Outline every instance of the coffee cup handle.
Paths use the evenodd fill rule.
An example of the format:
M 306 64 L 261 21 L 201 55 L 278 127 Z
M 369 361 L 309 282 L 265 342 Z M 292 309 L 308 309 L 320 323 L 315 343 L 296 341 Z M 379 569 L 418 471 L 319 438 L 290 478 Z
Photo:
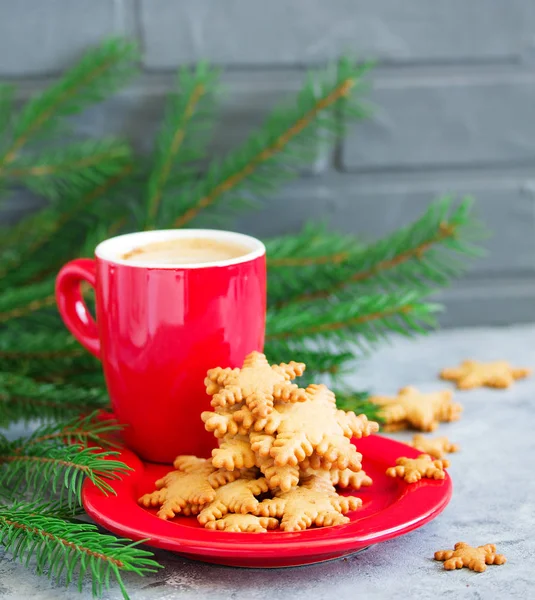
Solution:
M 56 278 L 56 300 L 60 314 L 66 326 L 76 339 L 93 355 L 100 359 L 100 342 L 97 325 L 84 301 L 81 291 L 81 283 L 85 281 L 94 288 L 96 284 L 96 268 L 95 261 L 91 259 L 76 259 L 63 266 Z

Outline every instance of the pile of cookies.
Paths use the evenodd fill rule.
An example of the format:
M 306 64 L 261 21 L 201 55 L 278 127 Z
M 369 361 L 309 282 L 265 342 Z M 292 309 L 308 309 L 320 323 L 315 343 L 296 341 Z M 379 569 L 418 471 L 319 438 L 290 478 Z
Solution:
M 247 356 L 242 368 L 216 368 L 209 371 L 205 383 L 214 410 L 205 412 L 201 416 L 207 430 L 213 432 L 219 443 L 210 460 L 189 456 L 179 456 L 174 463 L 175 470 L 156 482 L 157 490 L 140 498 L 139 503 L 146 507 L 159 507 L 158 516 L 164 520 L 178 515 L 196 515 L 200 524 L 210 529 L 255 532 L 278 528 L 284 531 L 298 531 L 314 526 L 330 526 L 347 522 L 346 513 L 359 507 L 362 501 L 357 497 L 339 495 L 334 487 L 358 489 L 373 483 L 361 468 L 362 456 L 351 442 L 351 438 L 361 438 L 378 431 L 378 424 L 352 412 L 337 409 L 334 394 L 324 385 L 310 385 L 304 390 L 291 381 L 304 372 L 305 365 L 301 363 L 270 365 L 264 354 L 253 352 Z

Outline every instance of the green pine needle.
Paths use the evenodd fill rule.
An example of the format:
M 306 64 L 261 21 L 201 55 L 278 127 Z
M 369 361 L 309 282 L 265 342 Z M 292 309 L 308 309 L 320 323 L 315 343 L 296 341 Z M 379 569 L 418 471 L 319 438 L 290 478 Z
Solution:
M 116 580 L 125 599 L 129 598 L 120 574 L 130 571 L 141 576 L 157 570 L 161 566 L 151 558 L 153 554 L 139 547 L 139 542 L 135 543 L 102 533 L 92 524 L 68 521 L 56 516 L 49 505 L 19 503 L 9 506 L 0 506 L 0 543 L 13 557 L 27 567 L 34 563 L 37 573 L 57 582 L 63 582 L 67 586 L 74 582 L 80 592 L 86 577 L 92 584 L 92 592 L 95 597 L 100 597 L 105 589 L 109 589 L 112 578 Z
M 295 301 L 304 302 L 333 296 L 347 298 L 364 293 L 373 293 L 377 290 L 390 291 L 401 288 L 434 288 L 446 285 L 465 271 L 468 264 L 466 257 L 481 256 L 481 250 L 473 244 L 482 239 L 482 227 L 471 216 L 472 201 L 468 197 L 457 203 L 450 197 L 444 197 L 432 203 L 422 216 L 415 222 L 375 242 L 332 254 L 330 261 L 316 262 L 311 265 L 300 264 L 300 257 L 290 259 L 274 257 L 273 261 L 268 262 L 273 281 L 270 285 L 270 300 L 280 305 Z M 298 240 L 304 234 L 297 234 L 293 239 Z
M 0 295 L 0 323 L 8 322 L 13 319 L 24 317 L 28 314 L 48 307 L 55 306 L 54 285 L 54 279 L 49 279 L 42 282 L 21 287 L 7 287 Z
M 103 493 L 115 493 L 109 481 L 119 479 L 131 469 L 120 461 L 114 459 L 119 453 L 115 451 L 105 450 L 101 451 L 77 445 L 63 446 L 52 444 L 47 440 L 26 444 L 24 439 L 11 442 L 0 443 L 0 484 L 22 494 L 31 492 L 33 498 L 46 498 L 51 492 L 58 497 L 60 501 L 68 504 L 81 503 L 81 491 L 83 482 L 86 477 Z
M 316 158 L 318 150 L 333 142 L 344 130 L 346 122 L 340 119 L 337 110 L 348 105 L 352 106 L 354 115 L 364 116 L 364 110 L 359 107 L 352 96 L 362 88 L 362 78 L 368 67 L 364 65 L 356 65 L 346 58 L 338 62 L 335 69 L 329 68 L 308 77 L 293 106 L 285 106 L 273 111 L 261 128 L 250 136 L 244 144 L 221 161 L 214 160 L 198 183 L 177 196 L 174 201 L 174 227 L 183 227 L 188 225 L 204 211 L 225 200 L 226 213 L 234 206 L 241 206 L 256 195 L 274 191 L 280 184 L 295 176 L 303 166 Z
M 84 447 L 97 446 L 103 448 L 122 448 L 113 435 L 122 430 L 122 426 L 114 419 L 99 418 L 99 411 L 95 411 L 83 417 L 77 417 L 68 421 L 42 425 L 33 431 L 34 432 L 20 443 L 25 448 L 39 444 L 47 444 L 51 446 L 76 445 Z
M 126 164 L 117 172 L 107 177 L 102 183 L 96 184 L 90 181 L 79 181 L 76 190 L 66 191 L 56 203 L 21 220 L 0 242 L 0 276 L 6 285 L 18 285 L 30 283 L 41 275 L 45 277 L 56 274 L 58 269 L 65 261 L 65 256 L 76 256 L 82 242 L 96 224 L 103 218 L 112 222 L 127 210 L 121 195 L 125 181 L 132 169 L 131 164 Z
M 18 116 L 14 119 L 10 142 L 0 158 L 0 178 L 5 176 L 5 169 L 17 159 L 22 148 L 29 142 L 45 134 L 54 132 L 59 126 L 62 118 L 77 114 L 90 105 L 105 99 L 125 83 L 136 71 L 135 62 L 138 58 L 138 51 L 135 44 L 121 39 L 111 39 L 86 53 L 77 64 L 63 75 L 61 79 L 27 102 Z
M 282 308 L 269 310 L 267 316 L 267 331 L 266 338 L 268 342 L 283 340 L 292 344 L 301 343 L 305 340 L 334 341 L 356 344 L 364 348 L 384 339 L 388 333 L 395 332 L 405 335 L 425 332 L 425 327 L 436 324 L 432 315 L 439 309 L 438 305 L 421 302 L 426 292 L 406 290 L 389 294 L 385 293 L 363 296 L 351 301 L 330 303 L 323 301 L 306 304 L 290 304 Z
M 145 196 L 147 209 L 146 228 L 152 228 L 161 223 L 169 222 L 172 217 L 167 214 L 174 209 L 169 204 L 169 192 L 173 192 L 173 175 L 177 172 L 182 174 L 204 157 L 204 151 L 214 123 L 215 111 L 215 99 L 218 89 L 219 70 L 210 68 L 207 63 L 201 62 L 192 70 L 188 68 L 181 68 L 177 75 L 175 86 L 168 98 L 165 115 L 156 140 L 152 169 L 147 180 Z
M 107 180 L 120 174 L 124 168 L 132 163 L 131 151 L 128 145 L 119 140 L 106 138 L 99 140 L 89 140 L 78 142 L 59 148 L 43 151 L 37 155 L 29 154 L 14 161 L 5 169 L 4 174 L 10 184 L 23 184 L 36 194 L 55 200 L 61 199 L 64 194 L 74 190 L 78 191 L 85 186 L 97 187 L 105 184 Z
M 15 87 L 9 84 L 0 83 L 0 152 L 4 149 L 2 140 L 7 138 L 7 137 L 12 119 L 12 114 L 13 112 Z
M 39 419 L 49 422 L 58 419 L 70 418 L 84 412 L 92 412 L 97 408 L 105 408 L 109 406 L 107 394 L 103 388 L 87 388 L 64 383 L 58 384 L 38 382 L 28 377 L 8 372 L 0 371 L 0 427 L 6 427 L 9 423 Z

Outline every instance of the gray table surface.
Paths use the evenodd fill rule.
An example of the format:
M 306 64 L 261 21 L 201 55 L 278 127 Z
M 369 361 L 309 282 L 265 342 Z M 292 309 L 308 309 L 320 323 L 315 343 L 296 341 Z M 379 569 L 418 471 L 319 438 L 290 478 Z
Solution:
M 436 520 L 404 536 L 372 547 L 349 558 L 312 566 L 273 570 L 251 570 L 214 566 L 191 561 L 166 552 L 158 552 L 157 556 L 166 569 L 145 578 L 126 575 L 125 580 L 132 599 L 243 600 L 321 599 L 354 600 L 358 598 L 480 598 L 535 598 L 535 483 L 532 460 L 535 456 L 535 377 L 504 391 L 482 389 L 456 394 L 464 408 L 462 419 L 456 423 L 442 425 L 437 432 L 462 445 L 461 452 L 451 455 L 454 494 L 451 503 Z M 397 340 L 391 346 L 382 348 L 360 367 L 353 377 L 358 386 L 386 394 L 395 392 L 399 387 L 410 383 L 430 392 L 445 385 L 435 377 L 442 367 L 454 365 L 466 357 L 484 360 L 506 359 L 519 366 L 535 366 L 535 325 L 504 328 L 451 330 L 415 340 Z M 0 598 L 7 600 L 23 599 L 42 600 L 90 599 L 89 587 L 80 595 L 72 588 L 66 590 L 36 576 L 6 556 L 0 563 Z M 441 564 L 432 559 L 435 550 L 451 547 L 460 540 L 476 545 L 495 543 L 508 560 L 505 566 L 490 566 L 483 575 L 466 570 L 446 572 Z M 103 597 L 111 600 L 121 598 L 120 591 L 115 587 Z M 391 435 L 400 440 L 410 439 L 411 434 L 405 432 Z

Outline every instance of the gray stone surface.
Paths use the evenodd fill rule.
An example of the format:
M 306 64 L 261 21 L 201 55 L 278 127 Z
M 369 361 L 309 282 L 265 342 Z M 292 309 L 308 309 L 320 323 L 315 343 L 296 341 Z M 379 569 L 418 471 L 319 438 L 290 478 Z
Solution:
M 193 3 L 183 0 L 141 0 L 141 22 L 143 39 L 146 48 L 145 65 L 152 69 L 171 68 L 181 63 L 207 58 L 221 64 L 270 66 L 274 64 L 297 65 L 323 61 L 349 50 L 361 56 L 378 58 L 392 63 L 490 60 L 511 61 L 533 52 L 535 17 L 535 6 L 527 0 L 493 0 L 491 11 L 487 0 L 450 0 L 446 3 L 413 0 L 409 3 L 396 0 L 329 0 L 293 0 L 248 0 L 197 0 Z
M 98 43 L 103 36 L 118 35 L 127 33 L 127 19 L 122 0 L 33 0 L 0 0 L 0 77 L 40 74 L 59 71 L 68 66 L 90 46 Z
M 433 600 L 437 598 L 487 599 L 532 598 L 535 576 L 532 566 L 535 553 L 535 480 L 530 475 L 530 459 L 534 456 L 533 415 L 535 408 L 535 377 L 504 391 L 480 390 L 458 393 L 456 399 L 464 405 L 463 419 L 456 423 L 441 425 L 438 432 L 461 445 L 461 451 L 451 456 L 454 493 L 451 503 L 437 519 L 408 535 L 377 545 L 347 559 L 311 566 L 278 570 L 246 570 L 200 564 L 163 551 L 156 555 L 166 567 L 164 571 L 143 579 L 127 575 L 126 580 L 132 600 L 225 600 L 246 598 L 250 600 L 352 600 L 356 598 Z M 389 347 L 384 347 L 360 367 L 354 378 L 355 385 L 382 393 L 394 393 L 400 386 L 412 384 L 429 391 L 447 385 L 436 380 L 437 373 L 442 367 L 452 365 L 467 357 L 483 360 L 506 359 L 517 365 L 535 366 L 535 325 L 504 328 L 451 330 L 413 341 L 397 340 Z M 5 600 L 52 600 L 91 599 L 88 586 L 80 597 L 71 589 L 66 591 L 30 573 L 7 557 L 0 562 L 0 595 Z M 496 543 L 509 560 L 504 566 L 490 566 L 484 574 L 478 574 L 465 570 L 447 573 L 432 557 L 435 550 L 449 547 L 461 540 L 474 544 Z M 105 600 L 118 600 L 121 596 L 118 588 L 104 595 Z M 397 440 L 409 440 L 411 433 L 390 434 Z
M 535 93 L 535 79 L 533 72 L 483 71 L 474 69 L 441 73 L 434 69 L 425 69 L 413 73 L 390 73 L 382 78 L 379 72 L 375 78 L 370 99 L 375 109 L 374 115 L 347 137 L 343 145 L 342 166 L 348 170 L 413 169 L 456 167 L 464 169 L 476 165 L 487 165 L 491 167 L 535 161 L 535 121 L 531 118 L 533 97 Z

